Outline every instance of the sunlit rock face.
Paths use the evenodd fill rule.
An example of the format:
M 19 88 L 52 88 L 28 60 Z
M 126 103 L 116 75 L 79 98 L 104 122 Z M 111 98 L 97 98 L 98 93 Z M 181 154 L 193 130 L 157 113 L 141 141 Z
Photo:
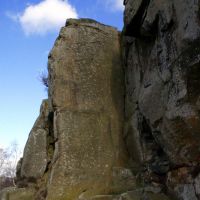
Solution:
M 125 166 L 125 161 L 126 155 L 124 150 L 122 137 L 124 116 L 124 75 L 121 62 L 120 43 L 119 33 L 116 29 L 98 23 L 92 20 L 84 20 L 69 20 L 64 28 L 62 28 L 59 36 L 52 50 L 49 55 L 49 100 L 54 112 L 53 129 L 55 144 L 55 149 L 52 161 L 51 171 L 48 183 L 48 194 L 47 199 L 65 199 L 88 198 L 92 195 L 99 194 L 106 194 L 111 191 L 116 192 L 120 192 L 125 186 L 118 187 L 117 183 L 113 183 L 117 177 L 113 177 L 114 170 L 122 171 Z
M 47 141 L 49 130 L 49 122 L 48 118 L 49 114 L 48 101 L 44 100 L 41 106 L 40 113 L 40 115 L 36 121 L 29 135 L 29 137 L 26 146 L 24 150 L 24 156 L 22 162 L 21 171 L 20 173 L 21 177 L 26 178 L 32 178 L 36 179 L 41 177 L 44 173 L 45 172 L 48 160 L 47 155 Z
M 151 174 L 149 181 L 150 183 L 154 182 L 167 186 L 169 192 L 171 192 L 180 199 L 186 200 L 199 199 L 199 184 L 200 140 L 200 117 L 199 113 L 200 85 L 200 50 L 199 1 L 173 0 L 169 1 L 161 0 L 125 0 L 124 29 L 124 49 L 126 93 L 125 113 L 126 117 L 125 133 L 127 148 L 132 159 L 133 165 L 140 163 L 140 166 L 146 166 L 147 171 Z M 144 178 L 148 183 L 148 178 L 144 172 Z M 136 152 L 133 144 L 138 147 Z
M 30 134 L 24 151 L 24 155 L 18 167 L 18 185 L 21 187 L 36 187 L 35 199 L 60 200 L 71 200 L 96 198 L 97 195 L 106 195 L 119 194 L 125 192 L 134 188 L 136 184 L 135 177 L 132 172 L 128 167 L 128 158 L 126 149 L 123 140 L 124 110 L 124 73 L 122 64 L 120 42 L 120 34 L 116 29 L 96 22 L 92 20 L 86 19 L 74 20 L 72 19 L 67 21 L 66 26 L 62 28 L 54 46 L 49 55 L 48 65 L 49 75 L 48 80 L 49 92 L 49 96 L 48 100 L 44 101 L 41 109 L 41 113 L 34 126 Z

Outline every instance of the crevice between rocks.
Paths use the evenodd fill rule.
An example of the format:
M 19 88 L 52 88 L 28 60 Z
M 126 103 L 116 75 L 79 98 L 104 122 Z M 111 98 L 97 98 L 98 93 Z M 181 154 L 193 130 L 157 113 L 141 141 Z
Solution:
M 148 8 L 150 1 L 151 0 L 143 0 L 140 7 L 139 8 L 136 14 L 129 24 L 127 25 L 125 30 L 124 31 L 124 35 L 126 36 L 130 36 L 139 37 L 141 35 L 140 32 L 140 28 L 145 18 Z

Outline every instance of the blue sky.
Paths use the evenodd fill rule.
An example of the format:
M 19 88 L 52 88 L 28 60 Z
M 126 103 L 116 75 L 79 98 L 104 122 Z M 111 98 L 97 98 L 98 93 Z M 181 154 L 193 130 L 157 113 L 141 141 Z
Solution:
M 114 26 L 121 30 L 123 25 L 123 9 L 122 0 L 70 0 L 66 1 L 58 0 L 10 0 L 8 1 L 0 0 L 0 86 L 0 103 L 1 107 L 0 124 L 0 146 L 7 146 L 15 139 L 22 149 L 29 135 L 29 133 L 39 113 L 39 110 L 42 99 L 47 98 L 47 93 L 38 79 L 40 73 L 46 69 L 48 53 L 52 47 L 60 28 L 64 23 L 66 18 L 76 17 L 81 18 L 92 18 L 102 23 Z

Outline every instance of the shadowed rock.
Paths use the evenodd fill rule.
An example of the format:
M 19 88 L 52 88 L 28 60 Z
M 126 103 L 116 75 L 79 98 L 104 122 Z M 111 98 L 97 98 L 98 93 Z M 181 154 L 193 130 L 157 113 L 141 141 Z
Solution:
M 142 0 L 127 0 L 125 3 L 125 12 L 124 19 L 125 23 L 124 32 L 124 44 L 125 46 L 124 57 L 126 68 L 126 101 L 125 105 L 126 125 L 126 141 L 134 166 L 139 163 L 147 168 L 151 176 L 144 175 L 145 181 L 154 182 L 160 183 L 166 185 L 164 180 L 168 176 L 168 186 L 169 191 L 175 191 L 175 194 L 181 199 L 197 199 L 197 194 L 195 190 L 195 177 L 199 173 L 200 149 L 200 117 L 199 113 L 200 81 L 200 62 L 199 57 L 200 53 L 199 42 L 200 31 L 199 20 L 199 1 L 185 1 L 175 0 L 169 1 L 161 0 L 154 0 L 150 1 Z M 184 166 L 188 167 L 187 173 L 184 174 L 185 182 L 181 182 L 181 175 L 178 169 Z M 173 178 L 170 174 L 173 169 L 177 170 L 176 179 L 180 179 L 174 182 Z M 195 170 L 195 176 L 191 176 Z M 164 178 L 158 179 L 158 175 Z M 132 146 L 135 144 L 137 150 Z

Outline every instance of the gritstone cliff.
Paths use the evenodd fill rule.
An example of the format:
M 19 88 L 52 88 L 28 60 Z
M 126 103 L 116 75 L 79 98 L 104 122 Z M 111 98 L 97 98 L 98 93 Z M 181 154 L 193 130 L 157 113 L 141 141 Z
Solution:
M 48 99 L 43 101 L 40 114 L 31 131 L 25 148 L 23 158 L 19 161 L 17 169 L 17 182 L 18 188 L 8 189 L 0 194 L 1 200 L 159 200 L 200 200 L 200 63 L 200 48 L 199 1 L 175 0 L 125 0 L 124 28 L 121 34 L 113 28 L 88 19 L 68 20 L 66 26 L 62 28 L 53 48 L 50 53 L 48 62 L 49 78 L 49 94 Z

